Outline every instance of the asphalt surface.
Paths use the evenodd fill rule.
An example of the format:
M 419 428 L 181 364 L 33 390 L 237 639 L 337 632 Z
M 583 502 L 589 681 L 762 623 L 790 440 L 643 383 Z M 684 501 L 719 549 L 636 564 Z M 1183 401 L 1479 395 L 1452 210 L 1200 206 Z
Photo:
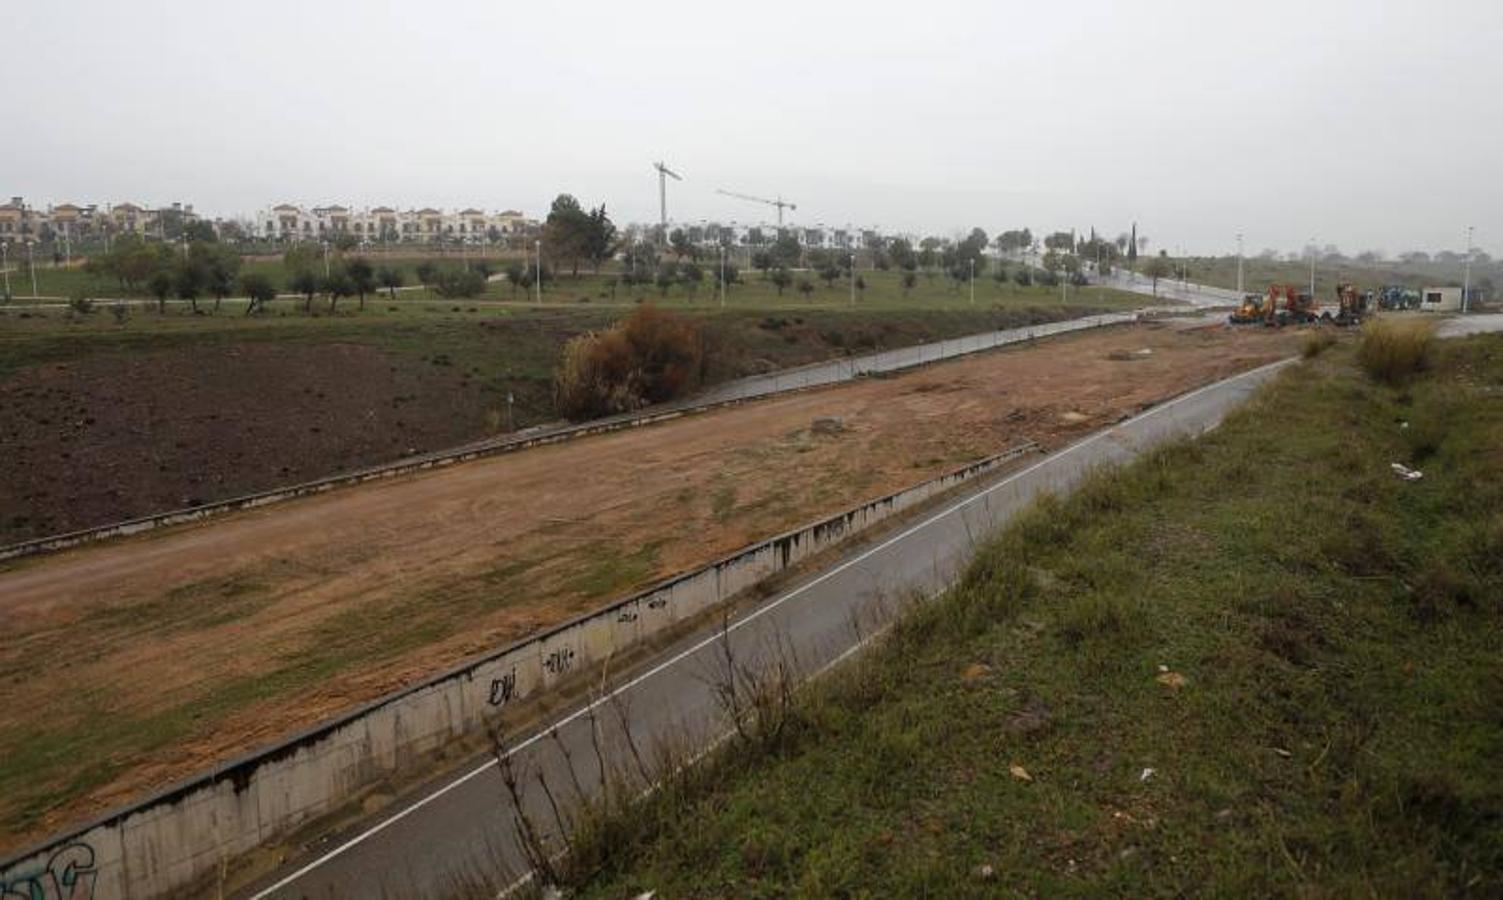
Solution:
M 1067 490 L 1094 467 L 1124 463 L 1155 443 L 1208 430 L 1285 364 L 1277 363 L 1197 390 L 1102 431 L 1017 473 L 986 482 L 875 545 L 857 549 L 723 626 L 690 636 L 623 681 L 602 687 L 595 698 L 557 716 L 541 730 L 513 739 L 504 755 L 519 776 L 521 807 L 542 830 L 550 831 L 554 816 L 542 781 L 565 809 L 579 794 L 598 795 L 602 766 L 642 784 L 637 758 L 655 759 L 654 749 L 670 741 L 682 759 L 710 747 L 730 727 L 715 688 L 727 682 L 727 670 L 765 672 L 782 663 L 807 676 L 834 665 L 862 646 L 899 605 L 916 596 L 931 596 L 953 582 L 980 538 L 1001 525 L 1042 492 Z M 238 895 L 244 897 L 430 896 L 454 889 L 457 880 L 484 871 L 508 884 L 528 870 L 516 836 L 516 809 L 494 757 L 481 757 L 446 778 L 413 792 L 370 821 L 326 838 Z
M 1098 279 L 1101 284 L 1117 289 L 1154 297 L 1160 300 L 1177 300 L 1198 308 L 1234 306 L 1241 302 L 1242 295 L 1233 290 L 1164 278 L 1158 279 L 1156 286 L 1153 280 L 1129 271 L 1117 270 L 1107 277 Z
M 1477 334 L 1503 331 L 1503 313 L 1492 313 L 1488 314 L 1472 314 L 1443 320 L 1436 330 L 1441 337 L 1459 337 Z

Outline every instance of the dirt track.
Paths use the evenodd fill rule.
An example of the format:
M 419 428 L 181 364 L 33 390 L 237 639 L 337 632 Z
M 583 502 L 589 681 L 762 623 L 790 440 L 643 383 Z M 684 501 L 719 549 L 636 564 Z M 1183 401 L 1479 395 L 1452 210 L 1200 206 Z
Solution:
M 1140 327 L 1065 338 L 876 380 L 759 403 L 227 516 L 207 523 L 29 561 L 0 572 L 0 609 L 7 639 L 0 649 L 0 815 L 8 846 L 252 748 L 479 652 L 600 604 L 602 600 L 790 526 L 907 485 L 1028 438 L 1053 447 L 1179 392 L 1290 353 L 1293 337 L 1268 333 Z M 845 430 L 830 436 L 809 433 L 812 421 L 839 416 Z

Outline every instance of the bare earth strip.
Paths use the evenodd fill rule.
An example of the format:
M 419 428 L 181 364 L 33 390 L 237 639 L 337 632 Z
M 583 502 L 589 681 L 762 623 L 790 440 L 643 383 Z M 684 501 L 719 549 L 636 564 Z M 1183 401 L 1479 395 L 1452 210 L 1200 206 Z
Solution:
M 1263 332 L 1143 326 L 1052 340 L 1037 346 L 949 363 L 894 377 L 801 394 L 227 516 L 208 523 L 25 562 L 0 572 L 0 829 L 8 848 L 131 798 L 600 604 L 607 599 L 781 530 L 938 474 L 1028 438 L 1051 448 L 1179 392 L 1289 354 L 1293 337 Z M 833 434 L 812 434 L 811 422 L 839 416 L 845 429 Z

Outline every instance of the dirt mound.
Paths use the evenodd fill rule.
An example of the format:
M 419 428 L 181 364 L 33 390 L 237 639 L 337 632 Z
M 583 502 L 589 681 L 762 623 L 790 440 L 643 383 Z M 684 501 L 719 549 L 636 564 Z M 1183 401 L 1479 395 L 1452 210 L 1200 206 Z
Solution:
M 7 464 L 0 468 L 0 541 L 7 543 L 130 518 L 144 511 L 173 509 L 306 480 L 339 471 L 398 458 L 409 452 L 440 449 L 476 437 L 485 428 L 480 386 L 443 365 L 358 344 L 277 344 L 261 342 L 101 357 L 29 368 L 0 384 L 0 440 L 6 448 Z

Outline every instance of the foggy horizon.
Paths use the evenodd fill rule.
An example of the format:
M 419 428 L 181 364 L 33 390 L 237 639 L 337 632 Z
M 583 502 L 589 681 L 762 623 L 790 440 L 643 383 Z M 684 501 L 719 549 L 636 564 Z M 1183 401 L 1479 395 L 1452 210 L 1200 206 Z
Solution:
M 719 188 L 796 202 L 789 223 L 948 235 L 971 229 L 1097 230 L 1110 238 L 1136 223 L 1154 251 L 1231 254 L 1241 231 L 1247 255 L 1332 243 L 1346 253 L 1463 250 L 1469 224 L 1482 251 L 1503 248 L 1503 191 L 1489 175 L 1503 148 L 1487 77 L 1488 48 L 1503 36 L 1503 12 L 1491 3 L 1457 0 L 1439 17 L 1418 2 L 1381 8 L 1346 1 L 1325 4 L 1205 5 L 1077 3 L 1060 13 L 1030 4 L 942 4 L 907 16 L 853 3 L 815 8 L 781 2 L 715 15 L 691 4 L 510 10 L 473 2 L 373 11 L 360 4 L 261 4 L 254 18 L 175 1 L 119 7 L 97 2 L 11 11 L 15 69 L 39 74 L 6 87 L 13 138 L 0 162 L 0 192 L 35 203 L 193 203 L 201 213 L 234 218 L 277 203 L 512 208 L 541 219 L 555 195 L 568 192 L 625 224 L 657 221 L 657 178 L 650 163 L 661 159 L 686 179 L 669 183 L 668 216 L 677 223 L 774 221 L 773 210 L 717 194 Z M 74 48 L 59 71 L 58 47 Z

